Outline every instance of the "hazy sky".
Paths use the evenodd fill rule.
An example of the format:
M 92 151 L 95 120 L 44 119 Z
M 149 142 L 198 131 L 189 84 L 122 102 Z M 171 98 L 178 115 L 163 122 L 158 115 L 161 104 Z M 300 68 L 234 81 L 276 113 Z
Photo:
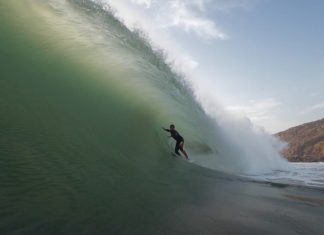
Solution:
M 182 69 L 195 82 L 201 84 L 210 92 L 215 99 L 231 112 L 248 116 L 254 123 L 273 133 L 306 122 L 324 118 L 324 0 L 117 0 L 99 0 L 103 2 L 108 2 L 116 11 L 117 16 L 131 29 L 138 27 L 145 31 L 154 44 L 165 49 L 178 68 Z

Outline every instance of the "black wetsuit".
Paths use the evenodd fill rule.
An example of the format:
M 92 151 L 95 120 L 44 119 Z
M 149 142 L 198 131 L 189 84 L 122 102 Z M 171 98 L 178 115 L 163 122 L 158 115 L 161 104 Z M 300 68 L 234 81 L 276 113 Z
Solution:
M 182 148 L 180 144 L 182 142 L 184 142 L 184 140 L 182 136 L 175 130 L 171 130 L 165 129 L 164 130 L 169 132 L 171 133 L 171 137 L 175 139 L 176 140 L 175 153 L 179 155 L 180 155 L 179 150 L 180 148 L 182 151 Z

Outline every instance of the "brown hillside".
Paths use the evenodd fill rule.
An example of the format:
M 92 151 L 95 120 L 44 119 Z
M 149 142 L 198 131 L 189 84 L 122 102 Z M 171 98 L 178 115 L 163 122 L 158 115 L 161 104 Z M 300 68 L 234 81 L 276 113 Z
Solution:
M 299 162 L 313 162 L 324 161 L 324 119 L 304 124 L 294 127 L 282 132 L 276 134 L 280 139 L 288 143 L 288 148 L 283 151 L 283 155 L 290 161 Z

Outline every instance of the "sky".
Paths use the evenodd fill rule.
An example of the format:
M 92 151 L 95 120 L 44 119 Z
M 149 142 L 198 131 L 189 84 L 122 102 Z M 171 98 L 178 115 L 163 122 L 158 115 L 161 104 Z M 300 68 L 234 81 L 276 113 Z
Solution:
M 193 83 L 202 85 L 207 93 L 227 110 L 236 115 L 247 116 L 254 124 L 263 128 L 270 133 L 275 133 L 303 123 L 324 118 L 324 39 L 324 1 L 319 0 L 167 0 L 94 0 L 108 3 L 116 11 L 116 15 L 132 30 L 136 28 L 142 29 L 155 46 L 164 49 L 173 63 L 179 70 L 184 72 Z

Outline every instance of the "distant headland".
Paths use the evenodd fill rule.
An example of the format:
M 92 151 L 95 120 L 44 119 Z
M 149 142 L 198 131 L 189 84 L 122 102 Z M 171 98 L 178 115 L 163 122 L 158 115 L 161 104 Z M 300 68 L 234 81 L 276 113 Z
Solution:
M 284 157 L 293 162 L 324 162 L 324 117 L 323 119 L 303 124 L 278 133 L 275 135 L 283 141 L 288 142 L 288 148 L 284 149 L 282 153 Z

